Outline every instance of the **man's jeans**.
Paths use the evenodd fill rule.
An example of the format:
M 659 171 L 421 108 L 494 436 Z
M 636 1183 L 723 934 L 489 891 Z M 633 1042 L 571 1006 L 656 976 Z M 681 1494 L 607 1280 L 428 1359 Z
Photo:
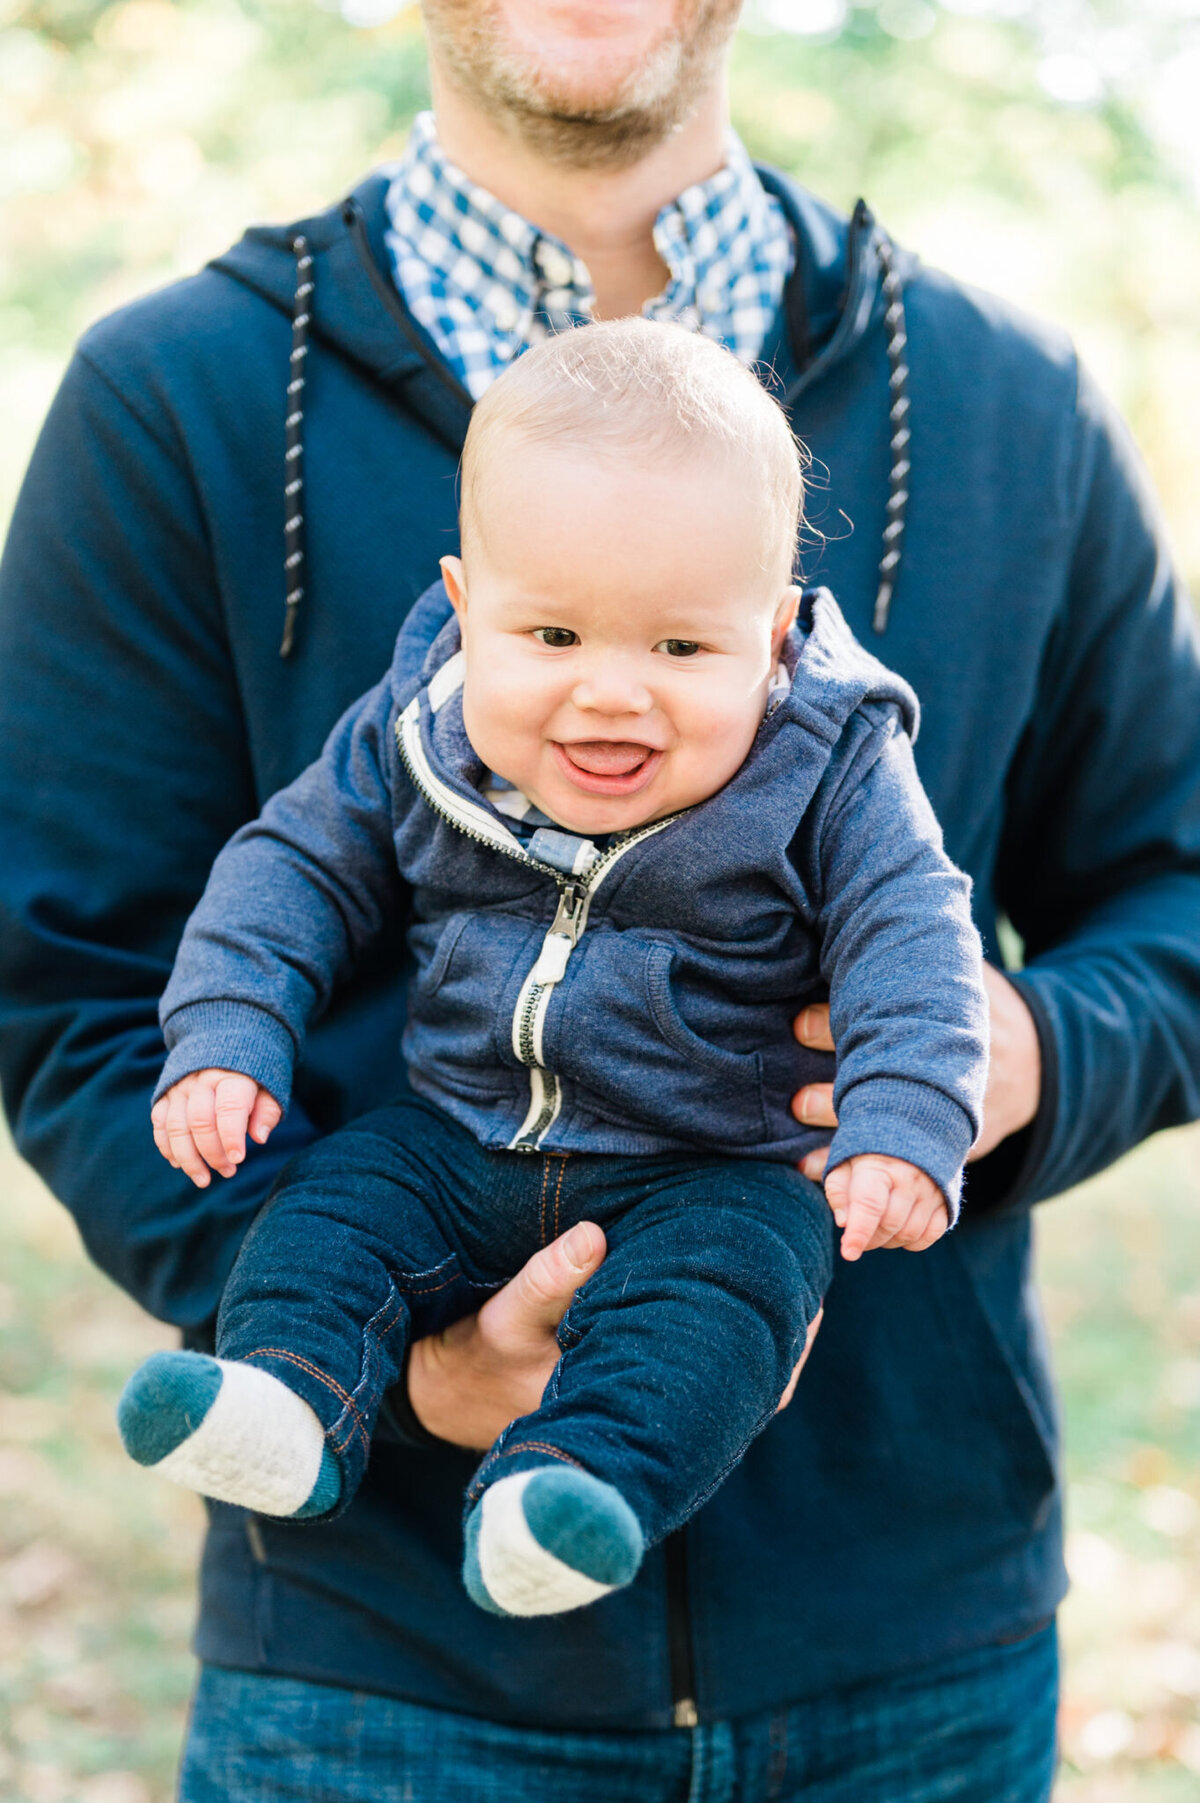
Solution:
M 343 1503 L 348 1502 L 362 1472 L 381 1397 L 400 1372 L 407 1343 L 474 1309 L 534 1251 L 582 1219 L 599 1222 L 608 1236 L 608 1257 L 575 1299 L 558 1332 L 563 1355 L 537 1412 L 511 1424 L 484 1461 L 468 1494 L 472 1500 L 501 1475 L 562 1459 L 616 1485 L 638 1517 L 648 1543 L 659 1540 L 695 1511 L 774 1413 L 831 1276 L 833 1227 L 822 1192 L 788 1166 L 694 1155 L 638 1157 L 490 1152 L 439 1109 L 415 1099 L 371 1114 L 316 1144 L 292 1163 L 246 1239 L 222 1301 L 216 1350 L 271 1371 L 313 1406 L 343 1464 Z
M 1047 1803 L 1055 1764 L 1057 1645 L 1053 1623 L 1016 1644 L 981 1649 L 899 1677 L 792 1707 L 690 1730 L 629 1733 L 565 1733 L 513 1728 L 359 1692 L 207 1667 L 200 1674 L 178 1803 L 794 1803 Z

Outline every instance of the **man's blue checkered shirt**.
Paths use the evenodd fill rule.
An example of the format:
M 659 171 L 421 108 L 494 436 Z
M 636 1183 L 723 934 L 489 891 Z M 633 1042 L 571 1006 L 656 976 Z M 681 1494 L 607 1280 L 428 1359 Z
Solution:
M 405 154 L 396 167 L 387 196 L 387 241 L 396 282 L 411 312 L 474 398 L 478 398 L 517 355 L 552 332 L 591 319 L 595 295 L 587 267 L 566 245 L 511 210 L 446 160 L 429 112 L 416 119 Z M 685 324 L 721 342 L 747 364 L 759 359 L 795 258 L 792 234 L 780 203 L 764 190 L 740 141 L 730 133 L 727 162 L 712 178 L 689 188 L 658 213 L 653 242 L 671 276 L 666 289 L 642 308 L 646 317 Z

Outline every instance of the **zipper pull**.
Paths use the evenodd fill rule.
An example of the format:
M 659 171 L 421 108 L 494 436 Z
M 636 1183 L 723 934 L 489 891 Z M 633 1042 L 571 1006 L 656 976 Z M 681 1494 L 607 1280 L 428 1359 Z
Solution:
M 558 983 L 563 977 L 574 943 L 570 937 L 562 933 L 550 932 L 545 938 L 539 956 L 531 973 L 531 980 L 534 985 L 546 986 Z
M 530 981 L 538 985 L 553 985 L 562 980 L 571 953 L 584 929 L 588 898 L 587 891 L 582 885 L 568 884 L 562 888 L 554 920 L 544 940 L 539 956 L 531 974 Z

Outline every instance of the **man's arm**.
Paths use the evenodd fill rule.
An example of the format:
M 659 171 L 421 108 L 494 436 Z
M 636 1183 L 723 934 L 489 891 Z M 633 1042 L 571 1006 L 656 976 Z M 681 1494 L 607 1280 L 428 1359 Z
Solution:
M 229 1184 L 202 1196 L 154 1151 L 146 1111 L 163 1054 L 156 1010 L 180 933 L 220 845 L 256 808 L 241 710 L 204 523 L 187 465 L 165 419 L 141 418 L 82 355 L 76 357 L 50 413 L 20 497 L 0 575 L 0 799 L 5 853 L 0 862 L 0 1080 L 18 1146 L 74 1214 L 94 1260 L 153 1313 L 190 1329 L 209 1320 L 244 1232 L 279 1167 L 313 1132 L 299 1109 Z
M 1200 1115 L 1200 634 L 1183 585 L 1174 569 L 1146 476 L 1123 424 L 1085 379 L 1079 397 L 1076 547 L 1061 625 L 1047 648 L 1038 700 L 1011 774 L 1008 814 L 997 867 L 997 898 L 1025 943 L 1025 969 L 1013 979 L 1034 1014 L 1044 1054 L 1044 1105 L 1034 1126 L 1021 1183 L 1027 1200 L 1055 1194 L 1107 1165 L 1150 1133 Z

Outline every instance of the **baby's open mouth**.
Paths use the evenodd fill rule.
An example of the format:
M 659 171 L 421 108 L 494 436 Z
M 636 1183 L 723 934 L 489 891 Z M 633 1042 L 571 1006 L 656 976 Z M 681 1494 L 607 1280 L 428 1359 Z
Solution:
M 663 755 L 660 750 L 642 743 L 629 741 L 592 740 L 569 743 L 553 742 L 553 750 L 560 768 L 572 785 L 594 794 L 615 796 L 635 794 L 650 781 Z

